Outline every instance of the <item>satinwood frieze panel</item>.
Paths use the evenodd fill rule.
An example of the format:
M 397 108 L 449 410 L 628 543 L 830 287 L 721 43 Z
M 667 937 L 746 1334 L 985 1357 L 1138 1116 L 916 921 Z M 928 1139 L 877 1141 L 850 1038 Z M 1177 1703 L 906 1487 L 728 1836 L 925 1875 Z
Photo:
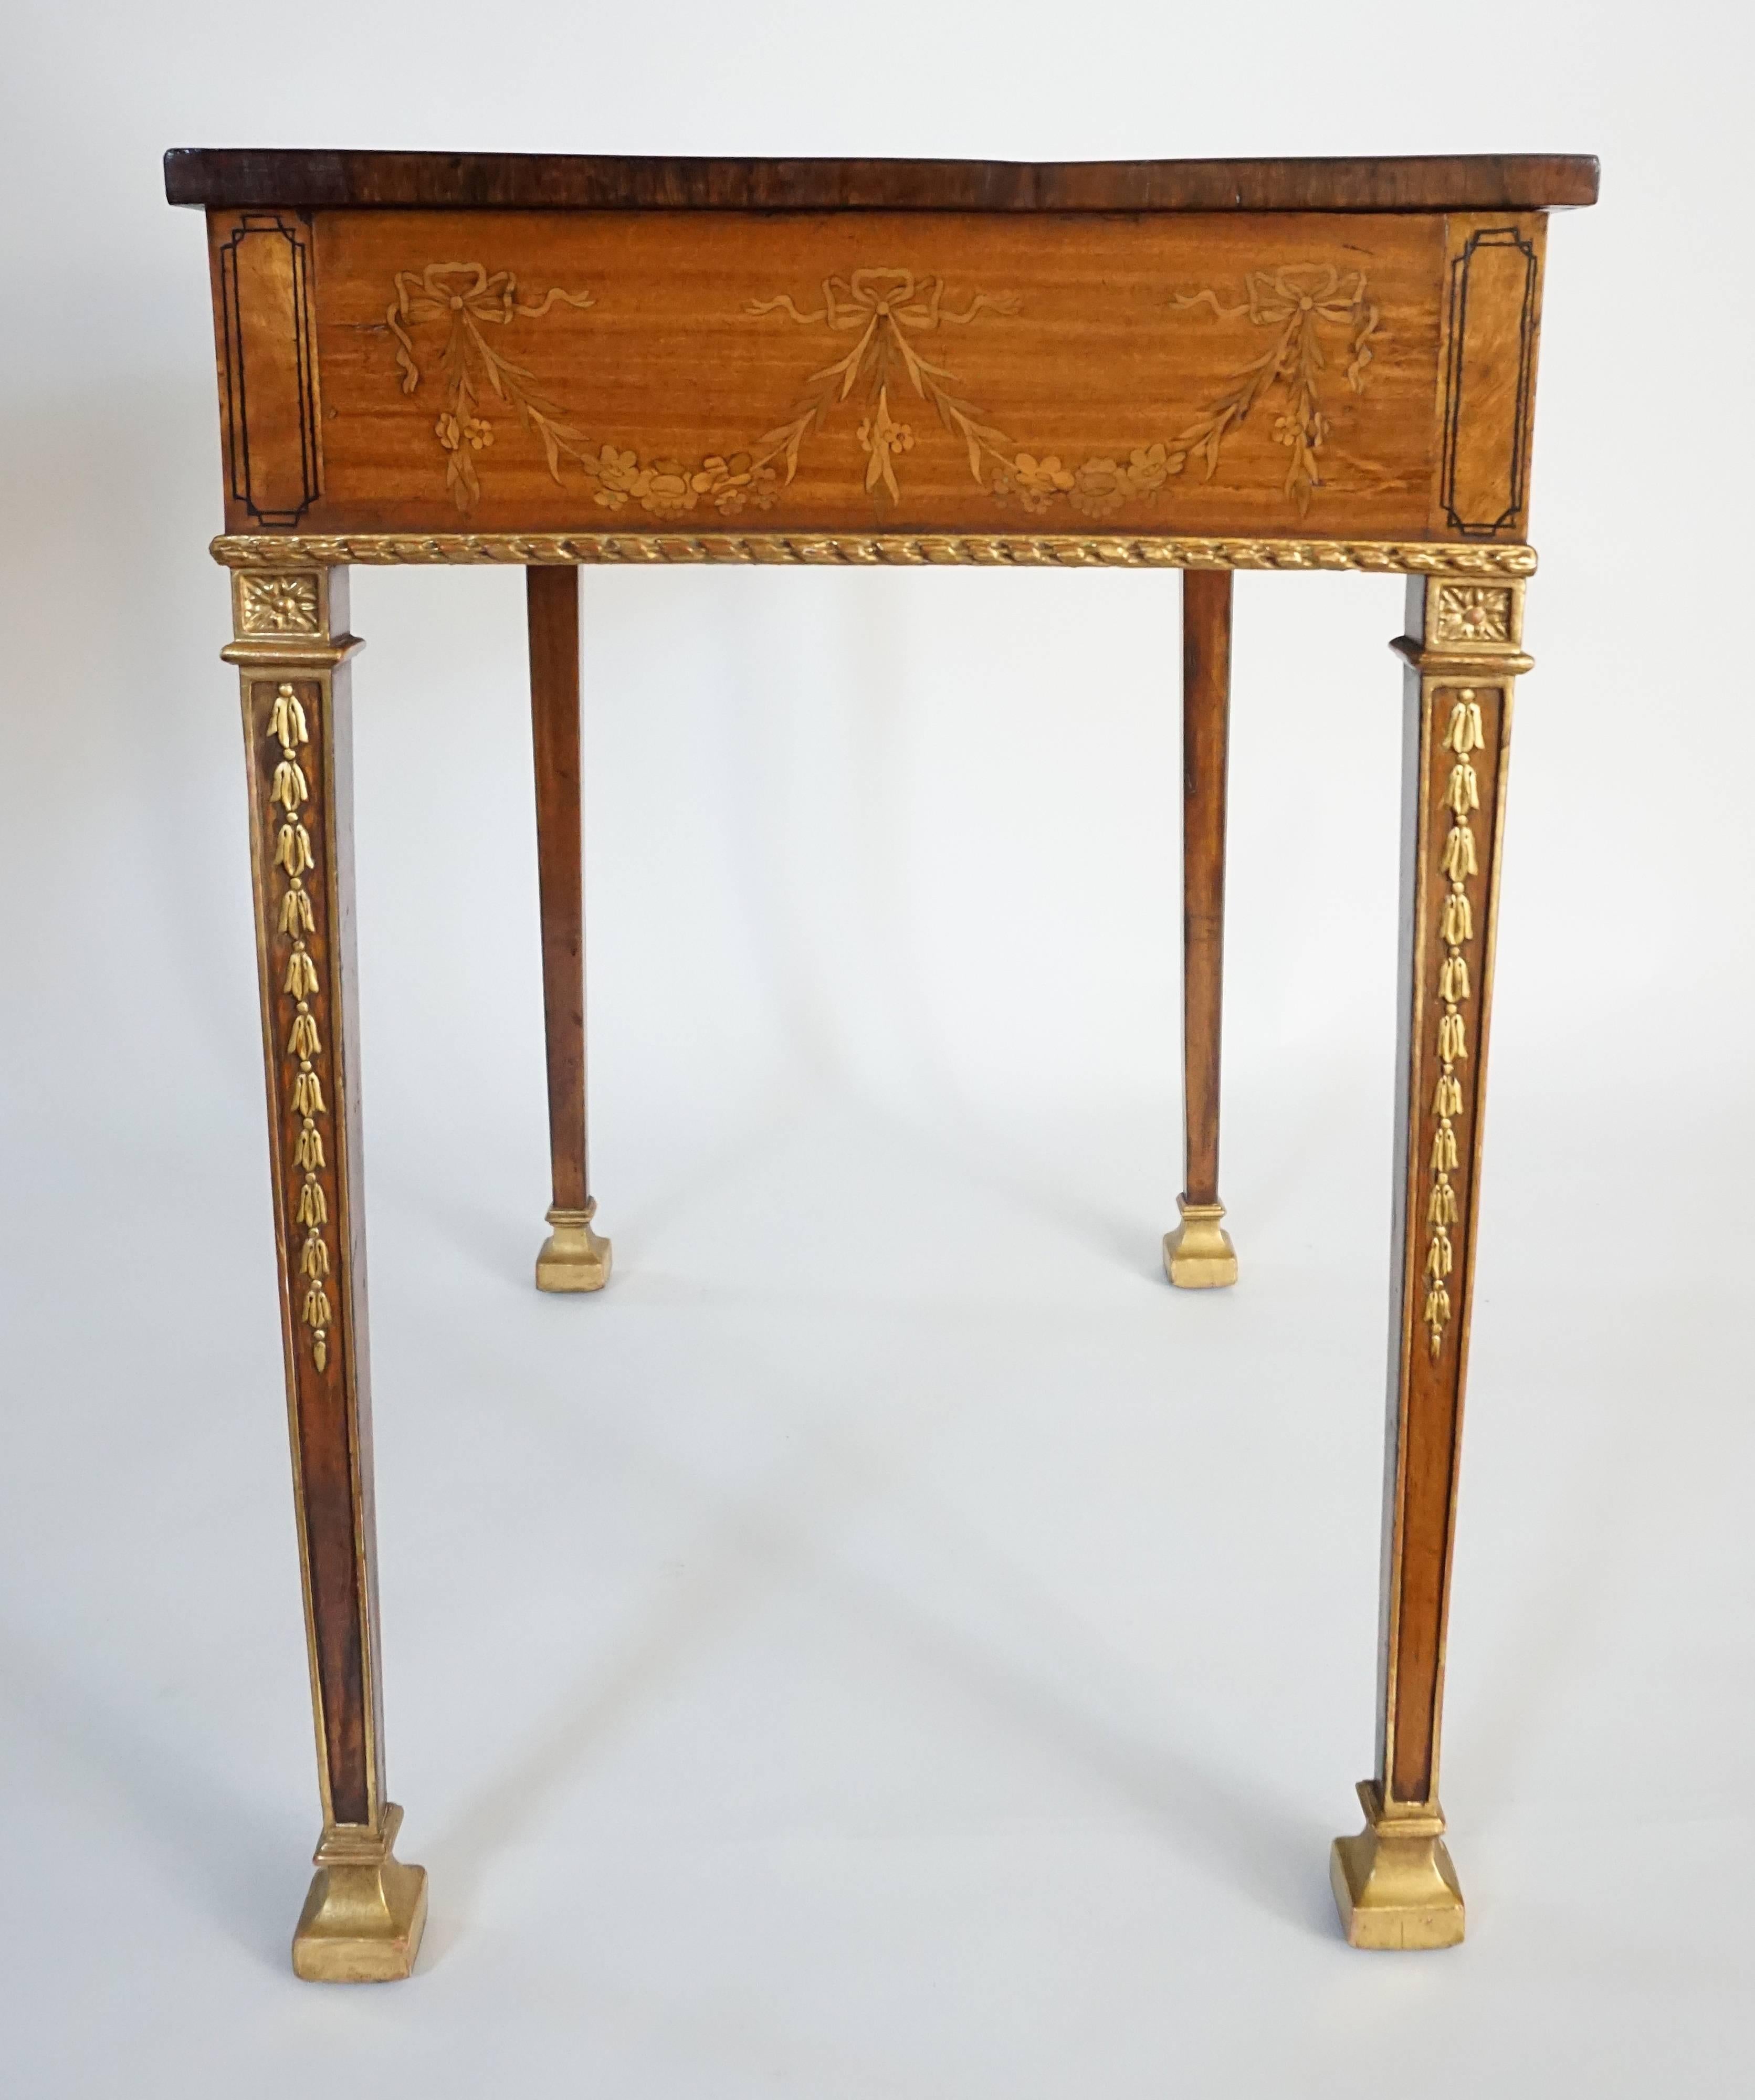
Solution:
M 620 530 L 1072 531 L 1420 538 L 1433 529 L 1447 272 L 1445 221 L 1422 215 L 1051 218 L 1019 223 L 950 214 L 648 215 L 645 214 L 320 213 L 314 222 L 324 425 L 324 492 L 300 521 L 302 532 Z

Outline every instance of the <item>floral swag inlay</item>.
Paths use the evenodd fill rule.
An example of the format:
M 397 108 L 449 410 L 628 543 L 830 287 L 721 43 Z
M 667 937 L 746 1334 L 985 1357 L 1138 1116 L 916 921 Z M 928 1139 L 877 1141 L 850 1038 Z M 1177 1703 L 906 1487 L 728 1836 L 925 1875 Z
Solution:
M 1068 465 L 1057 453 L 1026 452 L 968 399 L 942 353 L 929 356 L 923 338 L 1021 309 L 1016 293 L 975 292 L 960 308 L 949 301 L 943 280 L 885 266 L 824 280 L 820 306 L 802 311 L 787 293 L 750 302 L 745 312 L 855 338 L 846 353 L 809 373 L 787 417 L 746 448 L 710 455 L 693 465 L 668 457 L 642 462 L 635 452 L 591 439 L 540 390 L 531 373 L 495 347 L 483 331 L 543 317 L 557 302 L 582 310 L 596 304 L 590 293 L 551 288 L 539 299 L 520 301 L 516 276 L 474 263 L 446 262 L 398 275 L 386 318 L 405 394 L 415 394 L 423 377 L 412 331 L 431 321 L 448 327 L 439 362 L 443 394 L 433 433 L 445 457 L 447 483 L 460 510 L 470 510 L 481 492 L 477 460 L 495 441 L 489 396 L 542 442 L 550 477 L 561 484 L 562 459 L 575 463 L 600 506 L 615 511 L 632 502 L 655 516 L 678 516 L 708 505 L 725 515 L 768 508 L 796 474 L 803 443 L 855 396 L 865 491 L 900 501 L 899 464 L 921 439 L 908 413 L 916 403 L 962 448 L 976 484 L 1038 515 L 1061 501 L 1093 519 L 1152 496 L 1194 461 L 1213 479 L 1226 444 L 1259 407 L 1277 409 L 1271 439 L 1288 452 L 1284 489 L 1302 516 L 1322 484 L 1321 457 L 1333 427 L 1321 393 L 1330 358 L 1323 335 L 1339 336 L 1347 355 L 1344 385 L 1362 396 L 1380 319 L 1362 273 L 1308 266 L 1247 274 L 1243 302 L 1225 306 L 1210 288 L 1174 297 L 1172 307 L 1271 332 L 1269 346 L 1237 369 L 1218 396 L 1173 437 Z

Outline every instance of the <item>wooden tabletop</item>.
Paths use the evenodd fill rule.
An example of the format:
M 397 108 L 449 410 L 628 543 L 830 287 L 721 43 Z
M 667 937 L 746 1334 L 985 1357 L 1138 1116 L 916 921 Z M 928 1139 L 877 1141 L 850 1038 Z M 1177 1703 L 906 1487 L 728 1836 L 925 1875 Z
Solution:
M 173 205 L 225 208 L 372 209 L 1047 211 L 1103 213 L 1516 210 L 1591 205 L 1598 196 L 1598 167 L 1595 157 L 1558 154 L 1039 163 L 955 161 L 668 158 L 537 154 L 456 154 L 323 149 L 174 148 L 165 154 L 166 197 Z

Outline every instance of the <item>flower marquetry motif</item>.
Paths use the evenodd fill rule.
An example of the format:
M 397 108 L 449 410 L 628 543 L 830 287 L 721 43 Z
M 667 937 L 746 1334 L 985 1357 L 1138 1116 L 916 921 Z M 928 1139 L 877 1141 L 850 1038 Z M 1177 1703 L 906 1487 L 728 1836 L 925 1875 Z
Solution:
M 1171 471 L 1179 471 L 1190 454 L 1204 461 L 1209 480 L 1215 475 L 1224 443 L 1257 406 L 1272 400 L 1279 405 L 1271 436 L 1290 454 L 1285 488 L 1303 515 L 1321 483 L 1318 460 L 1333 427 L 1323 405 L 1322 377 L 1329 359 L 1323 346 L 1324 334 L 1340 335 L 1347 354 L 1343 383 L 1356 395 L 1364 394 L 1373 338 L 1379 333 L 1379 311 L 1368 296 L 1365 275 L 1329 268 L 1250 272 L 1246 278 L 1244 302 L 1224 307 L 1210 289 L 1179 297 L 1172 302 L 1182 310 L 1206 307 L 1221 321 L 1246 317 L 1253 327 L 1272 332 L 1270 346 L 1243 366 L 1206 412 L 1175 439 Z
M 483 330 L 509 330 L 519 319 L 540 319 L 558 302 L 580 309 L 595 304 L 590 294 L 551 288 L 540 301 L 520 302 L 515 275 L 505 271 L 490 273 L 478 263 L 434 263 L 421 273 L 398 271 L 386 324 L 395 340 L 403 392 L 413 395 L 421 378 L 409 329 L 414 324 L 437 319 L 448 325 L 441 360 L 445 400 L 432 428 L 446 460 L 447 483 L 460 510 L 469 509 L 480 494 L 475 457 L 493 444 L 493 425 L 479 410 L 492 395 L 526 428 L 540 437 L 552 475 L 558 481 L 562 452 L 576 456 L 584 437 L 564 421 L 566 412 L 538 390 L 530 373 L 495 347 Z
M 1019 313 L 1016 293 L 978 291 L 954 298 L 941 279 L 888 264 L 823 280 L 818 303 L 801 307 L 785 291 L 747 304 L 745 315 L 853 338 L 848 348 L 809 373 L 783 418 L 746 445 L 726 444 L 694 464 L 668 457 L 642 461 L 636 451 L 589 438 L 489 336 L 545 315 L 557 302 L 580 309 L 595 304 L 590 293 L 550 289 L 540 301 L 521 302 L 514 275 L 474 263 L 438 263 L 397 275 L 386 325 L 395 341 L 403 391 L 415 394 L 423 377 L 412 331 L 435 321 L 447 330 L 437 360 L 444 392 L 432 426 L 456 507 L 468 512 L 480 496 L 480 457 L 494 445 L 493 402 L 541 441 L 550 478 L 562 483 L 563 460 L 578 469 L 600 507 L 614 512 L 633 503 L 651 515 L 674 518 L 709 508 L 725 516 L 768 507 L 798 474 L 803 446 L 845 409 L 855 408 L 863 492 L 877 501 L 901 501 L 902 461 L 938 427 L 963 453 L 972 479 L 994 498 L 1038 515 L 1061 503 L 1094 520 L 1152 496 L 1194 462 L 1213 480 L 1226 446 L 1258 409 L 1275 411 L 1270 438 L 1288 452 L 1284 492 L 1302 516 L 1323 483 L 1322 457 L 1332 427 L 1324 377 L 1344 351 L 1343 386 L 1363 395 L 1380 320 L 1362 273 L 1310 265 L 1247 274 L 1241 302 L 1225 305 L 1210 288 L 1175 296 L 1171 307 L 1267 332 L 1268 346 L 1239 366 L 1219 396 L 1173 437 L 1150 438 L 1084 460 L 1021 444 L 977 405 L 937 342 L 944 332 Z M 1378 486 L 1396 485 L 1373 468 Z

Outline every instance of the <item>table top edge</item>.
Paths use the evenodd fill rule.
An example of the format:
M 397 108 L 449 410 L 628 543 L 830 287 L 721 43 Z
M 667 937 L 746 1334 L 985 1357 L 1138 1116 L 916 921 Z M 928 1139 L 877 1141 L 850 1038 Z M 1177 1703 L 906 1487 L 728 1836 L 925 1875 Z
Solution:
M 1590 205 L 1598 196 L 1598 162 L 1593 155 L 1541 154 L 1033 163 L 968 160 L 783 159 L 431 152 L 336 149 L 172 148 L 164 157 L 168 202 L 204 209 L 581 210 L 881 210 L 1117 213 L 1533 210 Z

